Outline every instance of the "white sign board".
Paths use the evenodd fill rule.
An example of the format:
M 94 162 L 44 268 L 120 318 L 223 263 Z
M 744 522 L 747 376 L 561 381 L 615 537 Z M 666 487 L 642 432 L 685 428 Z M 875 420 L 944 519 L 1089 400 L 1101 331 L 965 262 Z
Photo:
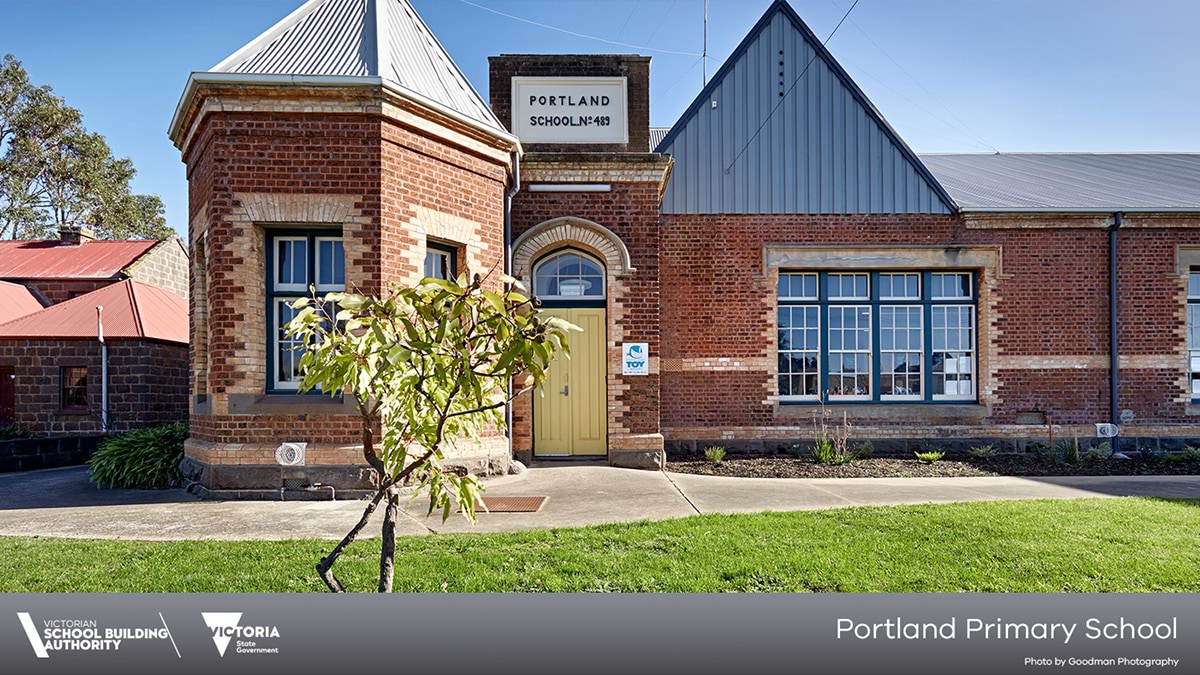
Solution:
M 648 357 L 648 343 L 622 343 L 622 375 L 649 375 Z
M 627 103 L 627 77 L 585 77 L 571 78 L 549 77 L 512 77 L 512 130 L 523 143 L 552 143 L 623 144 L 628 142 Z

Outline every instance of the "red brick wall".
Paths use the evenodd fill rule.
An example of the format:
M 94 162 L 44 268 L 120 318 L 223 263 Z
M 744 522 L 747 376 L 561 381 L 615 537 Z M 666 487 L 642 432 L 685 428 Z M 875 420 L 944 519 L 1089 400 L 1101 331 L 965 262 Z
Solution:
M 504 166 L 387 120 L 363 115 L 244 113 L 209 114 L 187 157 L 192 223 L 207 223 L 206 267 L 204 279 L 193 278 L 193 302 L 206 302 L 207 325 L 198 325 L 193 307 L 193 340 L 198 351 L 192 358 L 207 365 L 204 373 L 195 376 L 206 387 L 196 392 L 209 398 L 193 418 L 192 438 L 221 443 L 274 443 L 285 439 L 327 444 L 353 444 L 361 440 L 358 415 L 313 413 L 296 415 L 228 414 L 227 395 L 266 392 L 266 366 L 251 355 L 261 353 L 266 339 L 259 306 L 247 307 L 250 288 L 264 285 L 264 264 L 255 243 L 248 246 L 260 257 L 246 258 L 247 243 L 262 239 L 261 226 L 245 222 L 238 193 L 318 195 L 352 199 L 359 223 L 342 229 L 347 242 L 347 283 L 361 292 L 379 294 L 388 282 L 414 282 L 422 270 L 425 236 L 413 231 L 417 205 L 479 223 L 469 240 L 458 242 L 468 248 L 466 261 L 480 261 L 468 271 L 485 273 L 495 261 L 502 261 Z M 203 282 L 205 293 L 195 292 Z M 207 340 L 196 339 L 202 331 Z
M 55 305 L 76 296 L 88 293 L 120 281 L 120 279 L 100 279 L 96 280 L 84 279 L 34 279 L 21 282 L 35 289 Z
M 1051 412 L 1056 423 L 1085 426 L 1109 419 L 1108 371 L 1108 232 L 1105 228 L 1064 218 L 1056 227 L 1030 227 L 1015 219 L 985 227 L 967 227 L 954 216 L 797 216 L 663 215 L 660 262 L 662 271 L 662 355 L 665 360 L 727 357 L 757 360 L 758 368 L 662 373 L 662 416 L 664 429 L 692 427 L 781 427 L 799 424 L 793 410 L 785 414 L 765 399 L 774 371 L 774 276 L 762 276 L 765 244 L 916 247 L 957 245 L 1001 248 L 1003 270 L 989 296 L 980 300 L 980 366 L 996 389 L 982 397 L 992 410 L 982 425 L 1013 425 L 1020 410 Z M 1200 244 L 1196 228 L 1133 226 L 1120 231 L 1121 354 L 1156 367 L 1128 366 L 1122 368 L 1121 408 L 1135 410 L 1136 420 L 1127 433 L 1137 434 L 1139 425 L 1165 434 L 1161 425 L 1191 425 L 1194 434 L 1198 418 L 1187 414 L 1187 392 L 1183 389 L 1185 280 L 1176 271 L 1176 244 Z M 930 410 L 929 419 L 875 414 L 887 406 L 859 406 L 853 416 L 875 426 L 907 427 L 927 433 L 937 412 Z M 990 348 L 996 363 L 988 366 L 984 357 Z
M 617 320 L 613 333 L 619 341 L 646 342 L 652 356 L 660 354 L 659 237 L 658 213 L 659 197 L 656 184 L 652 182 L 614 182 L 609 193 L 519 192 L 514 198 L 512 219 L 514 240 L 535 225 L 558 217 L 575 216 L 600 224 L 618 236 L 628 249 L 634 271 L 621 277 L 619 293 L 615 296 L 610 288 L 610 313 L 614 302 L 619 304 L 622 316 Z M 621 386 L 610 404 L 623 411 L 617 421 L 625 434 L 659 433 L 659 396 L 660 376 L 654 373 L 645 376 L 621 377 L 618 372 L 610 374 L 610 385 L 616 382 Z M 530 416 L 531 405 L 514 406 L 514 438 L 527 439 L 533 434 Z M 610 435 L 619 429 L 614 429 L 610 415 Z
M 101 362 L 100 345 L 92 340 L 0 340 L 0 366 L 13 366 L 15 370 L 15 402 L 16 424 L 31 432 L 41 434 L 77 434 L 98 433 L 101 429 Z M 109 417 L 111 430 L 121 431 L 187 420 L 187 384 L 188 350 L 186 345 L 149 341 L 109 340 Z M 61 368 L 66 366 L 83 366 L 88 368 L 88 412 L 63 411 L 60 404 Z

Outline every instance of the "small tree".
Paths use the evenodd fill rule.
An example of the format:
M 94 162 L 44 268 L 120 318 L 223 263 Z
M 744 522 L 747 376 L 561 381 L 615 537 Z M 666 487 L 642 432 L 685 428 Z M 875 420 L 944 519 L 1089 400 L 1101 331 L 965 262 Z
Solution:
M 299 312 L 286 327 L 288 334 L 299 337 L 308 346 L 301 358 L 302 392 L 316 388 L 331 395 L 352 394 L 361 420 L 361 438 L 365 460 L 378 474 L 377 488 L 355 527 L 316 566 L 320 577 L 333 593 L 346 590 L 331 568 L 369 522 L 380 503 L 386 499 L 378 584 L 378 592 L 391 592 L 394 573 L 395 525 L 399 509 L 399 487 L 406 482 L 428 492 L 430 513 L 439 508 L 445 521 L 455 504 L 472 523 L 481 486 L 475 477 L 442 467 L 445 450 L 458 439 L 477 438 L 484 425 L 504 426 L 504 407 L 515 397 L 541 384 L 555 353 L 568 351 L 566 332 L 576 328 L 562 320 L 540 314 L 515 280 L 504 276 L 507 291 L 488 291 L 478 274 L 472 282 L 426 279 L 414 287 L 395 287 L 381 299 L 352 293 L 330 293 L 322 299 L 306 298 L 292 304 Z

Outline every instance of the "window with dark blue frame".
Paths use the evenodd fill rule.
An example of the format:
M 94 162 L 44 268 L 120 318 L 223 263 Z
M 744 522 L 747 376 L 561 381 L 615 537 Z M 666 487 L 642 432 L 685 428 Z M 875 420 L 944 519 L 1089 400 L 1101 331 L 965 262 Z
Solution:
M 1189 386 L 1190 396 L 1195 401 L 1200 399 L 1200 270 L 1191 270 L 1189 276 L 1186 313 Z
M 457 276 L 457 248 L 451 245 L 428 241 L 424 265 L 424 277 L 446 280 L 455 280 Z
M 297 299 L 311 296 L 310 284 L 319 296 L 332 292 L 340 292 L 345 290 L 345 254 L 341 235 L 339 231 L 319 230 L 315 231 L 284 231 L 268 233 L 266 285 L 267 289 L 268 345 L 268 388 L 272 391 L 296 391 L 302 378 L 298 369 L 303 344 L 293 337 L 287 336 L 283 328 L 298 312 L 290 306 Z M 328 307 L 326 311 L 336 314 L 336 307 Z
M 777 291 L 778 309 L 778 393 L 782 402 L 902 402 L 975 401 L 977 397 L 975 275 L 970 271 L 780 271 Z

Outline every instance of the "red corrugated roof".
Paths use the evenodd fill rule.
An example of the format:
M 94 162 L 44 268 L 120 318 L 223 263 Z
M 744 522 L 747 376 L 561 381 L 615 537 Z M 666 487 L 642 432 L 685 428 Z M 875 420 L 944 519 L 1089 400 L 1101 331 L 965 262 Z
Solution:
M 187 344 L 188 340 L 188 306 L 184 299 L 167 290 L 134 280 L 124 280 L 5 323 L 0 324 L 0 339 L 61 338 L 97 338 L 96 305 L 102 306 L 105 339 L 157 339 Z
M 44 309 L 43 305 L 29 289 L 23 285 L 0 281 L 0 324 Z
M 159 242 L 155 240 L 86 241 L 77 245 L 69 245 L 56 240 L 41 241 L 0 241 L 0 278 L 17 279 L 60 278 L 84 278 L 101 279 L 113 277 Z

